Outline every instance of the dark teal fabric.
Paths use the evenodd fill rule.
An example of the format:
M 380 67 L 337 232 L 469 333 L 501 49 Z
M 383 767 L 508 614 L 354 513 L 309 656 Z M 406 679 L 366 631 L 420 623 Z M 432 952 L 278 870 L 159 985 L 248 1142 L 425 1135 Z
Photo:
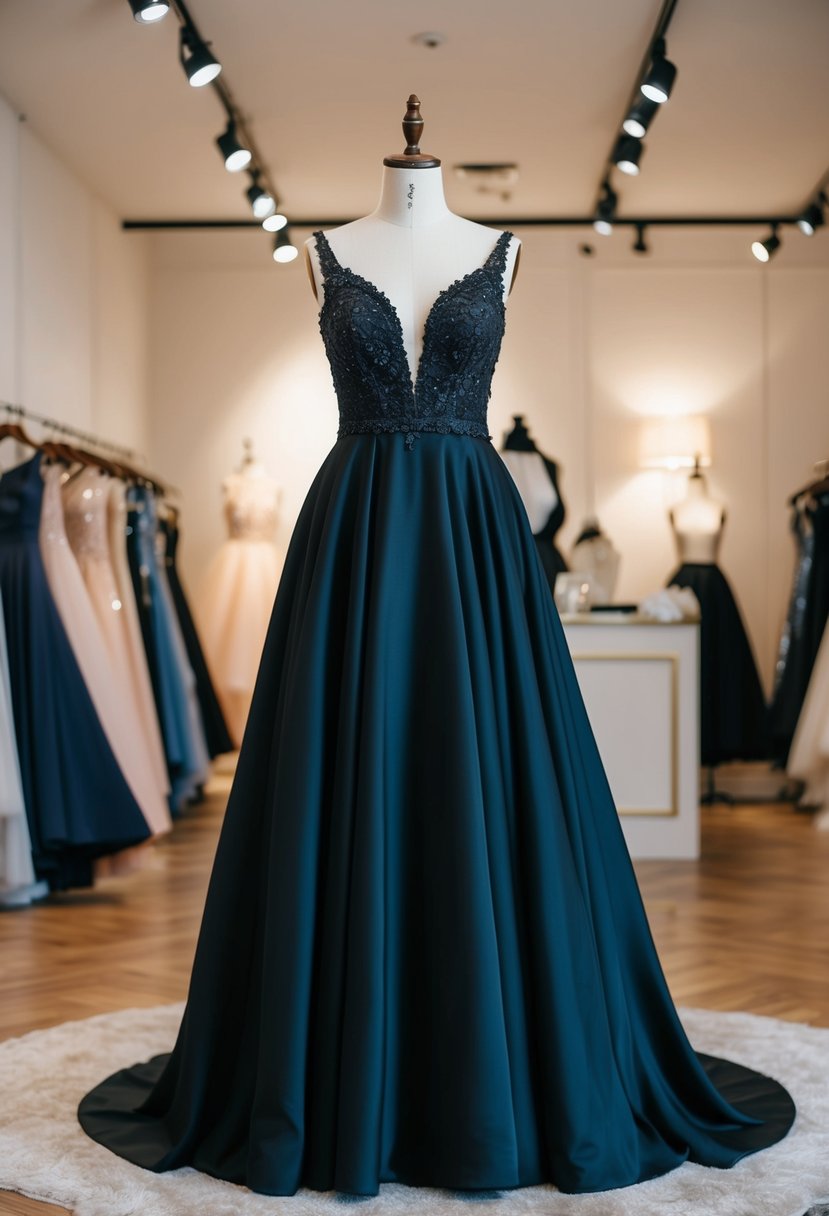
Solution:
M 570 1193 L 622 1187 L 666 1172 L 686 1160 L 723 1167 L 785 1135 L 795 1112 L 785 1089 L 745 1068 L 697 1058 L 682 1031 L 657 959 L 622 832 L 523 505 L 504 463 L 486 440 L 424 431 L 412 448 L 404 433 L 343 435 L 311 484 L 289 548 L 212 877 L 182 1027 L 172 1056 L 114 1075 L 85 1097 L 78 1112 L 86 1132 L 128 1160 L 157 1171 L 187 1165 L 270 1194 L 291 1194 L 300 1186 L 372 1195 L 384 1179 L 474 1191 L 550 1182 Z

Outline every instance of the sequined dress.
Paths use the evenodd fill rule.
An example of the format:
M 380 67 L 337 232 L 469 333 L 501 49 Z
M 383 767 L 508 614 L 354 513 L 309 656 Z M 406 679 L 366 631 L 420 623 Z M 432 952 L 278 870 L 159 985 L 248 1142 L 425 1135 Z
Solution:
M 91 1136 L 133 1162 L 158 1172 L 187 1165 L 264 1193 L 287 1196 L 301 1187 L 373 1196 L 385 1181 L 476 1191 L 551 1183 L 575 1193 L 640 1183 L 690 1160 L 723 1168 L 785 1135 L 795 1112 L 785 1089 L 749 1069 L 696 1055 L 683 1032 L 660 969 L 617 815 L 519 490 L 488 438 L 487 403 L 504 327 L 505 232 L 484 264 L 443 291 L 428 316 L 416 383 L 410 377 L 398 315 L 378 288 L 337 261 L 324 234 L 316 236 L 325 283 L 320 323 L 341 411 L 340 434 L 308 491 L 289 546 L 209 888 L 184 1017 L 172 1055 L 129 1067 L 100 1083 L 80 1104 L 81 1123 Z

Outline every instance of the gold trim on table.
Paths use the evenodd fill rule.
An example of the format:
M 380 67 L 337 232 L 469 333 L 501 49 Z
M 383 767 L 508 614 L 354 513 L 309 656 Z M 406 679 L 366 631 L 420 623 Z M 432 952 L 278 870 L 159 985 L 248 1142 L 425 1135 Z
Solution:
M 679 812 L 679 655 L 675 652 L 623 652 L 574 653 L 570 654 L 574 664 L 580 661 L 661 661 L 670 663 L 671 680 L 670 685 L 671 715 L 670 735 L 671 739 L 671 771 L 670 775 L 671 803 L 670 808 L 645 808 L 617 807 L 617 811 L 620 816 L 645 816 L 655 818 L 669 818 L 678 816 Z M 677 624 L 687 622 L 671 622 Z

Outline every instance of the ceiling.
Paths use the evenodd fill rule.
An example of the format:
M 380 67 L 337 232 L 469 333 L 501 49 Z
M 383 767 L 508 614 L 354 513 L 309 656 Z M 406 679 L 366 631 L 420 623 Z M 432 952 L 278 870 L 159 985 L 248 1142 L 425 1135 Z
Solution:
M 660 8 L 658 0 L 459 0 L 402 5 L 383 0 L 311 0 L 279 5 L 270 0 L 189 0 L 193 16 L 223 65 L 291 217 L 344 218 L 366 213 L 376 202 L 382 156 L 403 149 L 400 122 L 411 90 L 421 97 L 426 124 L 422 147 L 443 159 L 450 206 L 471 217 L 589 215 L 605 161 Z M 156 27 L 133 22 L 126 0 L 3 0 L 0 4 L 0 90 L 35 131 L 121 218 L 249 218 L 243 192 L 248 176 L 225 173 L 213 141 L 224 125 L 223 111 L 212 89 L 189 89 L 178 62 L 177 23 L 172 13 Z M 668 35 L 668 52 L 680 70 L 673 97 L 653 122 L 639 178 L 617 176 L 621 215 L 765 215 L 797 212 L 829 165 L 829 2 L 821 0 L 680 0 Z M 460 161 L 518 161 L 521 173 L 510 202 L 478 194 L 447 171 Z M 413 44 L 411 35 L 437 29 L 447 40 L 435 50 Z

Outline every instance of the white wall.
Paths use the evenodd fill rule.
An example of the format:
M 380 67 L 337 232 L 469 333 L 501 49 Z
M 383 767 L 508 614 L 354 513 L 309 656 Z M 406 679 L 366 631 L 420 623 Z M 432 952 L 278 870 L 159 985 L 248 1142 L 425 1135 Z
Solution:
M 628 231 L 606 240 L 582 233 L 528 228 L 490 408 L 491 431 L 500 440 L 513 412 L 524 412 L 541 448 L 559 459 L 569 516 L 562 538 L 566 549 L 591 505 L 623 554 L 620 597 L 633 599 L 662 584 L 676 564 L 665 511 L 684 483 L 637 467 L 641 416 L 673 409 L 710 415 L 714 461 L 710 474 L 711 490 L 727 504 L 728 520 L 721 561 L 738 595 L 768 684 L 791 576 L 792 556 L 784 498 L 808 478 L 813 461 L 829 455 L 829 347 L 824 334 L 829 302 L 829 238 L 789 235 L 775 262 L 763 268 L 752 259 L 742 230 L 658 231 L 649 237 L 654 252 L 641 260 L 630 252 Z M 317 326 L 316 308 L 302 260 L 275 267 L 261 233 L 165 233 L 152 237 L 150 441 L 154 463 L 181 487 L 186 507 L 182 559 L 191 587 L 223 535 L 219 486 L 225 473 L 239 462 L 243 436 L 253 437 L 259 454 L 284 487 L 281 540 L 286 541 L 308 486 L 336 435 L 336 404 Z M 587 238 L 596 250 L 592 258 L 579 255 L 578 244 Z
M 146 422 L 148 243 L 144 235 L 122 233 L 119 220 L 16 115 L 0 98 L 0 399 L 22 405 L 37 413 L 69 423 L 141 451 L 147 448 Z M 0 451 L 0 460 L 7 464 L 16 457 L 8 442 Z

